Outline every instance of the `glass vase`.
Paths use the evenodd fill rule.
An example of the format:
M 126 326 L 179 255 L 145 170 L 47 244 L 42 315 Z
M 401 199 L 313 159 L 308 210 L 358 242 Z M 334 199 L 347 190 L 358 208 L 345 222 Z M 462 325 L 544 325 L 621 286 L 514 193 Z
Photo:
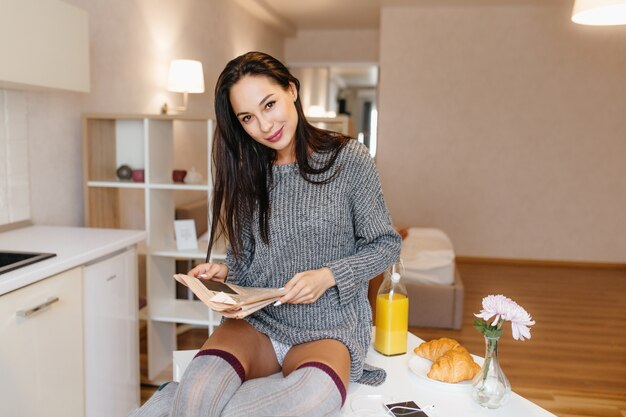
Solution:
M 480 371 L 474 378 L 472 382 L 472 395 L 478 404 L 487 408 L 494 409 L 503 405 L 508 399 L 510 395 L 511 389 L 510 383 L 502 370 L 499 362 L 498 349 L 498 338 L 484 336 L 486 349 L 484 362 Z

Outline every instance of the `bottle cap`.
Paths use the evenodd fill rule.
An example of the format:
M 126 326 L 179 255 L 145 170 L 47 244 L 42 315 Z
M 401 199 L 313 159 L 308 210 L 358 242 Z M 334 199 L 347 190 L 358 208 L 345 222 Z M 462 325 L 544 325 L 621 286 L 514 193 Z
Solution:
M 392 282 L 396 283 L 400 281 L 400 274 L 398 272 L 394 272 L 391 274 L 391 278 Z

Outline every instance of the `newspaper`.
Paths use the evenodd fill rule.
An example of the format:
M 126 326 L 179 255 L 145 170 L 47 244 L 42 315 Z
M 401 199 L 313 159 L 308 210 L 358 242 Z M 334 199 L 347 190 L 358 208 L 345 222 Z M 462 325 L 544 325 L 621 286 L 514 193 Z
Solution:
M 259 310 L 272 303 L 276 302 L 285 292 L 284 288 L 265 288 L 243 287 L 233 284 L 224 282 L 202 279 L 183 274 L 177 274 L 173 277 L 181 283 L 189 288 L 203 303 L 213 310 L 218 312 L 228 318 L 243 318 L 254 312 Z

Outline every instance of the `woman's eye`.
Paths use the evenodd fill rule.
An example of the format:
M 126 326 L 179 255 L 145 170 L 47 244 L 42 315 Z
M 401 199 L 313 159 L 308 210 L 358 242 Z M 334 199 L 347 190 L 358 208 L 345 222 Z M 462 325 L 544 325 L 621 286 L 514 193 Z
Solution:
M 250 120 L 251 116 L 247 115 L 242 118 L 241 117 L 241 121 L 244 123 L 246 123 Z
M 266 108 L 272 108 L 275 103 L 275 101 L 271 101 L 266 104 Z

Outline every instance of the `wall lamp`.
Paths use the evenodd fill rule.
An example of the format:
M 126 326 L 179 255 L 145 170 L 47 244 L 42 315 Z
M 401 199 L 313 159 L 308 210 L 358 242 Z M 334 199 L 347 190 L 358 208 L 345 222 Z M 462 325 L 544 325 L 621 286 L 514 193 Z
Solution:
M 171 61 L 169 71 L 167 90 L 171 92 L 178 92 L 184 94 L 183 101 L 183 106 L 169 107 L 167 103 L 162 104 L 161 112 L 166 115 L 169 109 L 181 112 L 186 111 L 187 107 L 189 93 L 202 93 L 205 91 L 203 70 L 201 61 L 192 60 L 179 59 Z

